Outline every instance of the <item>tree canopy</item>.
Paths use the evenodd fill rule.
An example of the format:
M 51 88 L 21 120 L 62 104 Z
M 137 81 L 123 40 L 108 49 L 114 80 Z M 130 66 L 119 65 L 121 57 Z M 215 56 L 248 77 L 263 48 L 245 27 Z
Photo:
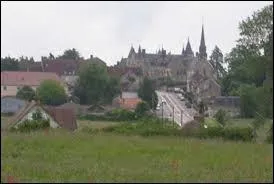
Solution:
M 37 89 L 37 95 L 38 101 L 39 99 L 41 103 L 47 105 L 60 105 L 66 102 L 66 98 L 67 98 L 64 87 L 58 82 L 54 80 L 44 80 Z
M 80 68 L 79 77 L 78 81 L 74 90 L 74 95 L 80 99 L 80 103 L 83 104 L 106 104 L 111 103 L 114 96 L 120 92 L 119 81 L 117 78 L 109 77 L 105 66 L 94 63 L 87 63 Z
M 225 59 L 228 64 L 228 73 L 223 77 L 221 87 L 222 85 L 222 91 L 224 95 L 239 95 L 241 98 L 241 112 L 244 117 L 252 117 L 258 112 L 268 117 L 273 117 L 272 108 L 273 110 L 273 5 L 269 5 L 258 11 L 254 12 L 252 16 L 239 23 L 240 37 L 237 42 L 237 44 L 227 56 Z
M 1 71 L 18 71 L 19 69 L 19 62 L 16 58 L 6 57 L 5 58 L 1 58 Z
M 138 96 L 143 100 L 149 104 L 150 108 L 155 109 L 158 103 L 158 99 L 157 95 L 155 91 L 155 87 L 152 81 L 146 77 L 144 77 L 144 78 L 141 84 L 140 83 L 140 88 L 138 90 Z
M 36 95 L 34 90 L 29 86 L 24 86 L 20 89 L 19 89 L 16 95 L 17 98 L 25 100 L 30 101 L 35 99 L 35 95 Z

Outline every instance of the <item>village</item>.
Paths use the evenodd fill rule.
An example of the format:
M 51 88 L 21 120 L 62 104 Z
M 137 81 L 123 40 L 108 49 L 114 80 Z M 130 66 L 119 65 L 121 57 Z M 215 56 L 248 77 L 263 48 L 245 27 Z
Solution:
M 162 182 L 273 182 L 273 4 L 265 2 L 259 8 L 247 3 L 238 4 L 239 12 L 235 8 L 237 4 L 227 2 L 226 6 L 217 4 L 224 11 L 220 14 L 204 3 L 198 10 L 197 5 L 180 3 L 176 6 L 166 2 L 161 5 L 170 14 L 164 13 L 157 19 L 149 13 L 144 13 L 150 6 L 144 2 L 93 4 L 93 2 L 74 2 L 74 6 L 62 2 L 54 4 L 45 4 L 46 9 L 44 13 L 42 5 L 31 5 L 41 11 L 41 16 L 52 16 L 53 22 L 62 20 L 62 25 L 54 24 L 56 31 L 63 30 L 57 34 L 51 31 L 36 38 L 40 26 L 53 25 L 49 18 L 44 17 L 45 25 L 38 21 L 32 29 L 33 37 L 20 34 L 11 39 L 9 31 L 16 31 L 7 20 L 4 29 L 3 55 L 1 50 L 1 144 L 1 179 L 2 183 L 21 182 Z M 222 21 L 208 18 L 206 22 L 199 13 L 201 9 L 220 17 L 225 17 L 225 11 L 235 11 L 232 16 L 238 26 L 227 26 L 232 19 Z M 14 8 L 14 20 L 20 19 L 15 6 L 7 3 L 5 8 L 1 3 L 1 9 L 5 10 L 5 17 L 11 16 L 8 10 Z M 199 22 L 176 18 L 176 11 L 178 15 L 183 12 L 189 18 L 196 16 L 204 21 Z M 145 34 L 141 30 L 149 21 L 155 28 Z M 60 17 L 69 15 L 66 8 L 80 13 L 78 17 Z M 26 13 L 27 9 L 20 9 L 21 16 L 37 15 L 33 12 Z M 128 26 L 122 26 L 123 16 L 131 20 Z M 235 41 L 228 37 L 228 31 L 235 31 Z M 27 37 L 33 45 L 25 43 L 19 40 Z M 186 6 L 192 6 L 193 12 L 188 12 Z M 120 14 L 116 14 L 118 5 L 124 8 L 119 10 Z M 110 12 L 99 13 L 103 8 Z M 28 21 L 34 21 L 36 16 L 32 16 Z M 112 15 L 105 19 L 101 17 L 108 14 Z M 179 25 L 183 25 L 184 29 L 177 30 Z M 88 12 L 97 18 L 88 17 Z M 38 46 L 47 43 L 52 46 Z M 184 22 L 177 25 L 175 20 Z M 91 7 L 92 13 L 86 10 Z M 154 4 L 160 7 L 160 2 Z M 224 46 L 230 42 L 230 47 Z M 171 18 L 166 20 L 164 15 Z M 147 17 L 146 21 L 140 17 Z M 161 41 L 161 46 L 156 46 Z M 11 45 L 9 39 L 13 41 Z

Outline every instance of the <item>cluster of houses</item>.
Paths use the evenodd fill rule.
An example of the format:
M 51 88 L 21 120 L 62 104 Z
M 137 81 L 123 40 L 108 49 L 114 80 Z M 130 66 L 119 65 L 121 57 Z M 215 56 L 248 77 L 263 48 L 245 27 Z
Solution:
M 24 70 L 18 71 L 1 71 L 1 114 L 13 114 L 13 116 L 10 120 L 7 127 L 15 126 L 27 119 L 32 119 L 32 114 L 38 109 L 40 110 L 45 118 L 50 120 L 50 126 L 54 128 L 61 127 L 73 130 L 77 128 L 76 117 L 77 115 L 81 115 L 89 113 L 103 113 L 111 110 L 115 108 L 122 108 L 130 110 L 134 110 L 139 102 L 141 101 L 136 92 L 123 92 L 115 98 L 113 99 L 113 103 L 107 106 L 102 106 L 94 107 L 91 105 L 83 105 L 77 104 L 71 101 L 56 107 L 51 107 L 42 105 L 35 102 L 29 102 L 16 98 L 17 91 L 24 86 L 28 86 L 35 90 L 36 90 L 43 80 L 54 80 L 60 83 L 65 89 L 67 96 L 71 96 L 73 87 L 78 78 L 77 72 L 81 65 L 87 61 L 67 60 L 65 59 L 49 60 L 42 59 L 42 61 L 33 63 L 27 66 Z M 98 58 L 92 61 L 105 65 L 105 63 Z M 119 78 L 120 77 L 128 72 L 126 71 L 118 71 Z M 116 75 L 117 72 L 108 71 L 112 75 Z

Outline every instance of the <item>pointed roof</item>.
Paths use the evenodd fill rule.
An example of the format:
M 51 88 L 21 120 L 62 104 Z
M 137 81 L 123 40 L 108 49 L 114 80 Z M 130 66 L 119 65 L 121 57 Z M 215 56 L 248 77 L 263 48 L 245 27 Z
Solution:
M 204 25 L 202 25 L 202 30 L 200 43 L 199 50 L 200 58 L 206 59 L 207 55 L 206 50 L 205 40 L 204 35 Z
M 183 43 L 182 55 L 184 55 L 185 52 L 184 45 Z
M 139 44 L 138 53 L 141 53 L 141 46 Z
M 193 52 L 189 41 L 189 37 L 188 40 L 185 52 L 186 55 L 193 56 Z
M 201 37 L 200 46 L 205 46 L 205 42 L 204 33 L 204 25 L 202 25 L 202 30 Z
M 129 57 L 130 56 L 133 54 L 135 54 L 135 51 L 132 45 L 129 53 Z

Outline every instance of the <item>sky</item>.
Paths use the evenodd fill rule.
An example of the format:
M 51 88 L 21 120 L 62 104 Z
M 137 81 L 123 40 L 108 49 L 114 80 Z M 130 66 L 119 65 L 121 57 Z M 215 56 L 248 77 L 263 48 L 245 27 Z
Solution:
M 173 54 L 181 54 L 183 46 L 186 46 L 188 37 L 194 53 L 198 51 L 200 42 L 202 24 L 204 24 L 205 38 L 208 56 L 217 44 L 225 56 L 236 45 L 236 41 L 239 37 L 239 33 L 238 26 L 240 21 L 244 20 L 254 12 L 273 2 L 271 1 L 235 1 L 215 2 L 205 1 L 201 2 L 197 1 L 172 1 L 149 2 L 133 1 L 121 2 L 117 1 L 101 2 L 72 1 L 46 2 L 41 1 L 33 2 L 5 2 L 1 1 L 1 57 L 9 56 L 18 58 L 22 56 L 34 57 L 35 61 L 40 61 L 42 56 L 47 56 L 51 53 L 56 56 L 60 55 L 67 49 L 76 48 L 85 59 L 92 55 L 98 57 L 105 61 L 109 65 L 115 65 L 122 57 L 127 58 L 131 45 L 137 50 L 139 45 L 149 53 L 154 53 L 162 47 Z

